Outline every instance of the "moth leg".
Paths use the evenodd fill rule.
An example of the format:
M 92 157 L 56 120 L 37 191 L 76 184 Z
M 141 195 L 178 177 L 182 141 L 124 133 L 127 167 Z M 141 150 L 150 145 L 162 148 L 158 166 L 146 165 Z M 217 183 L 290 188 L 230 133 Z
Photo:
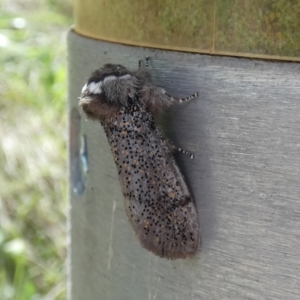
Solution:
M 194 159 L 194 154 L 188 151 L 181 148 L 176 148 L 176 150 L 183 153 L 184 154 L 189 156 L 191 158 L 189 159 Z
M 150 58 L 147 56 L 145 59 L 145 68 L 148 68 L 149 66 L 149 62 Z M 143 60 L 139 60 L 138 65 L 139 65 L 139 69 L 140 68 L 143 66 L 144 62 Z
M 194 159 L 195 155 L 194 157 L 194 154 L 188 151 L 174 145 L 171 141 L 167 140 L 167 142 L 168 146 L 171 151 L 177 151 L 182 153 L 190 157 L 190 159 Z
M 197 97 L 198 97 L 199 93 L 197 92 L 184 98 L 175 98 L 171 96 L 170 95 L 170 100 L 171 104 L 176 103 L 183 103 L 193 99 Z
M 187 97 L 183 98 L 175 98 L 170 95 L 162 88 L 156 86 L 150 85 L 151 86 L 146 86 L 142 89 L 140 94 L 141 98 L 140 98 L 142 103 L 143 101 L 153 114 L 155 114 L 160 113 L 163 109 L 164 107 L 168 107 L 176 103 L 181 103 L 186 102 L 198 96 L 198 93 L 195 93 Z
M 166 92 L 166 90 L 160 87 L 154 85 L 151 78 L 148 67 L 149 67 L 149 62 L 150 58 L 146 56 L 145 62 L 141 60 L 139 62 L 139 68 L 137 72 L 137 77 L 141 79 L 144 83 L 141 90 L 139 92 L 139 97 L 140 101 L 146 105 L 150 110 L 153 115 L 158 114 L 162 112 L 164 108 L 168 107 L 173 104 L 186 102 L 197 97 L 198 97 L 199 93 L 195 93 L 187 97 L 183 98 L 175 98 Z
M 145 59 L 145 67 L 148 68 L 149 66 L 149 61 L 150 59 L 148 55 Z

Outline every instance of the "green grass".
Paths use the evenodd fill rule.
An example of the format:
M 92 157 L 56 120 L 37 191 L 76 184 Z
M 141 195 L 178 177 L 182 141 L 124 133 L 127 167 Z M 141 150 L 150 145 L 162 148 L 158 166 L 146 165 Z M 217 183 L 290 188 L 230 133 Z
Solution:
M 66 101 L 66 54 L 65 35 L 68 28 L 72 23 L 72 10 L 70 1 L 48 0 L 38 0 L 18 1 L 0 0 L 0 168 L 0 300 L 66 299 L 66 217 L 67 203 L 66 138 L 67 134 Z M 23 18 L 26 22 L 25 28 L 15 29 L 15 18 Z

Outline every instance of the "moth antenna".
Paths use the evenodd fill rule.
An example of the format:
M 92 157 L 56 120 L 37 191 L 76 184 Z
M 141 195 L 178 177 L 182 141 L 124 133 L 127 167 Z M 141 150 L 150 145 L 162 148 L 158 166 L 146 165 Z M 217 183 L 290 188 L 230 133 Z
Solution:
M 181 103 L 186 102 L 195 98 L 198 97 L 199 93 L 197 92 L 193 94 L 184 98 L 175 98 L 171 97 L 171 103 Z

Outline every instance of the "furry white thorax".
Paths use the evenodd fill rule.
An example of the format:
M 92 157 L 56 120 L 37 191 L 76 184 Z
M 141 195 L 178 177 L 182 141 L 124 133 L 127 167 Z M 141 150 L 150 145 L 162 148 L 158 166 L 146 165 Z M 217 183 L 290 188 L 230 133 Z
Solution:
M 100 82 L 95 83 L 97 82 L 91 82 L 87 87 L 88 91 L 93 94 L 101 94 L 102 92 L 102 88 L 101 90 L 102 85 L 102 81 L 98 81 Z
M 106 76 L 103 81 L 103 83 L 106 83 L 110 81 L 114 81 L 118 78 L 116 76 L 112 75 L 108 76 Z
M 87 84 L 85 84 L 82 89 L 81 92 L 82 93 L 84 93 L 87 89 Z
M 119 79 L 128 79 L 132 77 L 130 74 L 127 74 L 120 76 Z
M 102 92 L 102 85 L 116 80 L 126 80 L 131 78 L 132 77 L 130 74 L 126 74 L 119 77 L 118 77 L 114 75 L 110 75 L 106 77 L 105 77 L 103 81 L 96 82 L 92 82 L 87 85 L 86 83 L 82 89 L 82 93 L 88 90 L 89 93 L 94 94 L 101 94 Z

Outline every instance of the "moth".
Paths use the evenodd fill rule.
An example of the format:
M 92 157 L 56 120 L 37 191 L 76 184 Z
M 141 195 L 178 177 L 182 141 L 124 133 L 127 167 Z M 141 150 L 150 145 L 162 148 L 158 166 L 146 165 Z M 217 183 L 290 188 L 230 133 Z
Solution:
M 157 86 L 153 83 L 147 57 L 145 64 L 139 61 L 139 67 L 136 71 L 132 71 L 119 64 L 106 64 L 101 68 L 93 72 L 87 82 L 83 87 L 79 100 L 79 104 L 87 117 L 100 122 L 104 129 L 115 161 L 125 201 L 125 209 L 131 224 L 141 245 L 158 256 L 170 259 L 184 258 L 194 256 L 200 244 L 200 233 L 196 206 L 194 200 L 172 154 L 176 147 L 165 139 L 155 120 L 158 115 L 166 108 L 174 104 L 185 102 L 198 96 L 198 92 L 185 98 L 175 98 L 170 95 L 162 88 Z M 193 155 L 179 148 L 177 150 L 184 152 L 193 159 Z

